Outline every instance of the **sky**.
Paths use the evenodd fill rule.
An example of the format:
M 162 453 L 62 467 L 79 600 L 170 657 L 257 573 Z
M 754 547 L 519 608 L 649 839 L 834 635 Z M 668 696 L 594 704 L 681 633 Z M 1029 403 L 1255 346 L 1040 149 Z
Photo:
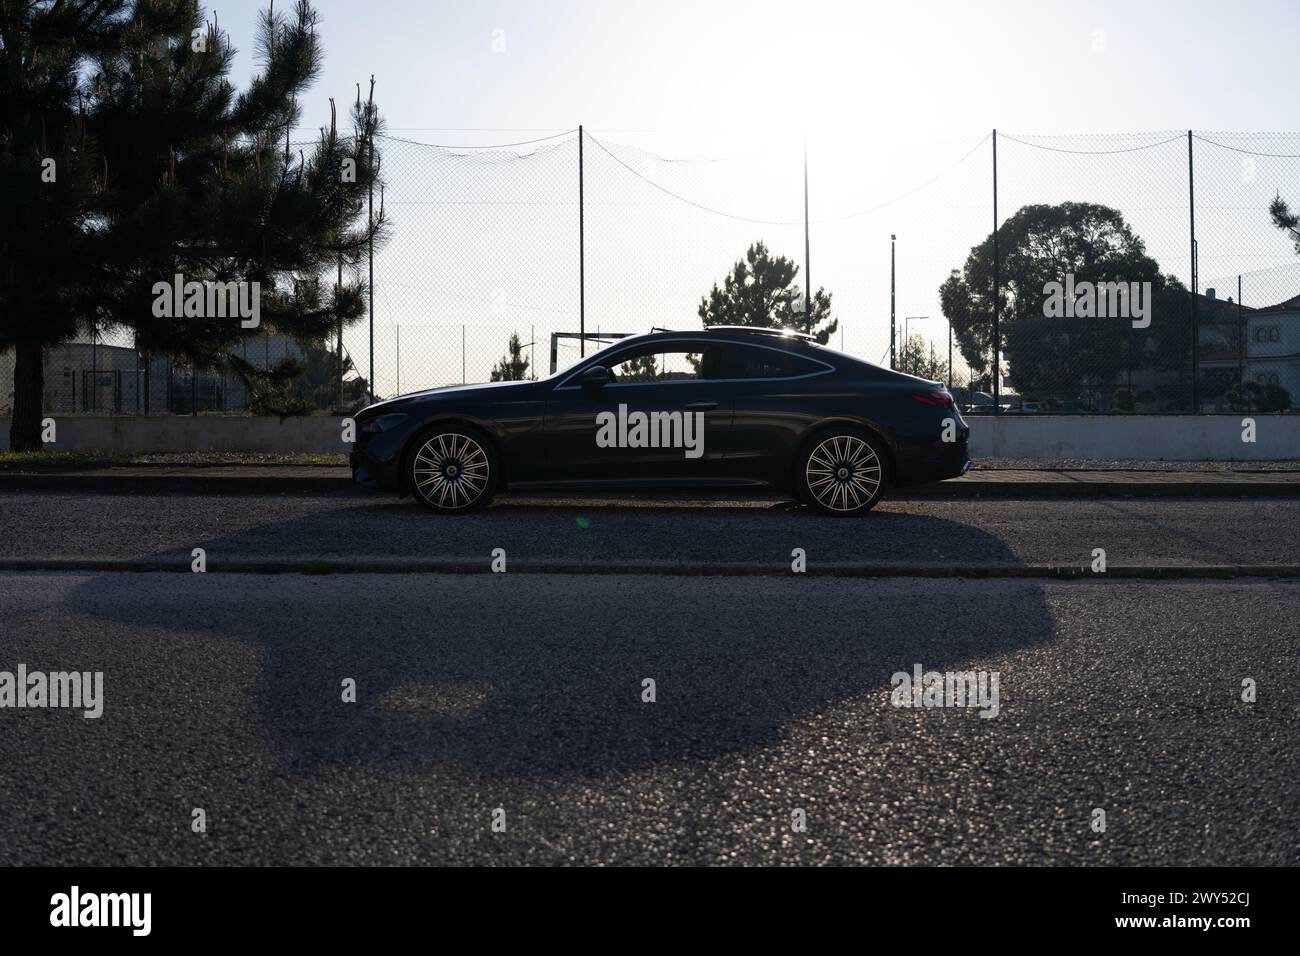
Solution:
M 303 99 L 302 138 L 329 118 L 328 96 L 347 103 L 372 74 L 388 133 L 406 140 L 455 147 L 518 143 L 586 127 L 587 326 L 637 332 L 651 325 L 694 327 L 697 300 L 757 238 L 797 262 L 834 293 L 843 347 L 879 362 L 888 348 L 889 235 L 897 235 L 898 313 L 942 347 L 947 338 L 937 302 L 938 284 L 992 228 L 990 129 L 1000 130 L 1000 219 L 1027 202 L 1087 199 L 1117 205 L 1144 237 L 1164 269 L 1188 280 L 1186 131 L 1298 131 L 1293 42 L 1300 36 L 1300 2 L 915 2 L 906 4 L 706 0 L 453 2 L 317 0 L 325 59 L 323 74 Z M 390 142 L 384 165 L 393 236 L 376 261 L 376 367 L 381 393 L 485 377 L 510 330 L 535 343 L 535 364 L 544 373 L 550 331 L 577 329 L 576 139 L 562 136 L 501 151 L 431 150 Z M 1197 142 L 1202 277 L 1286 264 L 1290 246 L 1260 218 L 1270 196 L 1289 185 L 1300 194 L 1300 137 Z M 221 0 L 207 4 L 239 50 L 232 77 L 239 84 L 252 75 L 256 2 Z M 804 263 L 802 164 L 808 153 L 811 262 Z M 346 342 L 355 362 L 368 364 L 366 337 L 351 329 Z
M 1300 35 L 1300 5 L 1291 0 L 1224 2 L 922 2 L 899 3 L 727 0 L 440 2 L 413 0 L 316 0 L 327 57 L 324 72 L 305 108 L 307 126 L 325 121 L 328 96 L 344 97 L 374 72 L 391 129 L 469 128 L 568 129 L 582 123 L 596 129 L 709 130 L 723 124 L 744 135 L 758 129 L 817 134 L 862 124 L 931 138 L 937 128 L 963 134 L 999 127 L 1026 133 L 1143 131 L 1149 129 L 1296 130 L 1294 43 Z M 222 0 L 209 5 L 242 53 L 235 76 L 250 74 L 254 16 L 264 3 Z

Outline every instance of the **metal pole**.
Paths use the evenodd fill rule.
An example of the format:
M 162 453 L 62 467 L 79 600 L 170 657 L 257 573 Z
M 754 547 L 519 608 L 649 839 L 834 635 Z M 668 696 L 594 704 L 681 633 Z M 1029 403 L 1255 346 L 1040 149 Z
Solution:
M 342 339 L 343 329 L 343 319 L 340 312 L 336 336 L 336 353 L 338 375 L 337 377 L 338 397 L 337 407 L 340 412 L 344 407 L 344 364 Z M 337 262 L 337 281 L 336 302 L 341 293 L 342 277 L 342 257 L 340 252 Z
M 92 370 L 90 396 L 91 394 L 91 412 L 97 411 L 97 325 L 92 323 Z
M 397 395 L 401 395 L 400 378 L 400 324 L 395 326 L 396 376 L 396 385 L 395 390 Z
M 1189 129 L 1188 134 L 1189 215 L 1189 228 L 1191 252 L 1191 288 L 1190 293 L 1192 342 L 1191 343 L 1191 390 L 1192 414 L 1199 414 L 1198 376 L 1199 356 L 1199 330 L 1197 297 L 1198 293 L 1198 260 L 1195 233 L 1194 198 L 1193 134 Z
M 948 352 L 948 367 L 947 384 L 950 392 L 953 386 L 953 332 L 951 319 L 949 317 Z
M 466 384 L 466 353 L 465 349 L 466 337 L 465 325 L 463 323 L 462 328 L 462 384 Z
M 811 334 L 812 328 L 812 314 L 813 302 L 811 290 L 810 252 L 808 176 L 807 145 L 805 136 L 803 156 L 804 192 L 805 259 L 805 334 Z
M 890 283 L 890 331 L 891 335 L 890 352 L 890 370 L 896 370 L 897 366 L 896 355 L 896 296 L 895 273 L 895 259 L 896 235 L 891 234 L 891 260 Z
M 584 210 L 584 155 L 583 150 L 584 132 L 583 127 L 580 123 L 579 130 L 578 146 L 579 158 L 579 266 L 580 342 L 580 358 L 585 356 L 585 233 Z
M 1000 414 L 1000 338 L 999 271 L 1000 263 L 998 241 L 998 186 L 997 163 L 997 132 L 994 128 L 992 136 L 993 194 L 993 282 L 992 327 L 993 367 L 992 372 L 993 384 L 994 414 Z
M 1242 307 L 1242 278 L 1239 273 L 1237 285 L 1237 295 L 1239 330 L 1239 386 L 1244 383 L 1244 360 L 1248 339 L 1244 322 L 1244 315 Z
M 369 307 L 369 399 L 373 404 L 375 397 L 374 330 L 374 254 L 373 237 L 374 233 L 373 204 L 374 175 L 373 114 L 373 100 L 374 78 L 372 74 L 369 101 L 367 107 L 367 128 L 368 134 L 370 177 L 368 196 L 368 249 L 369 283 L 368 293 Z

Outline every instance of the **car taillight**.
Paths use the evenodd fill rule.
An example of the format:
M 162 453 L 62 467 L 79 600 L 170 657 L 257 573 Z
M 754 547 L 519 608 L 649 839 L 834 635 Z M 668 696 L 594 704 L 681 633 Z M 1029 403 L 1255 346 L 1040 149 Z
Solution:
M 954 401 L 950 393 L 946 391 L 929 391 L 911 395 L 913 399 L 924 404 L 939 407 L 953 407 Z

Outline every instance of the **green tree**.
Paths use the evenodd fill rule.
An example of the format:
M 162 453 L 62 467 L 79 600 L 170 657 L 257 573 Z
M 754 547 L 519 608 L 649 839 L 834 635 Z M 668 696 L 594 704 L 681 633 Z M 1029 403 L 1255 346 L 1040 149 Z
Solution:
M 946 382 L 948 377 L 948 364 L 945 356 L 936 356 L 932 344 L 919 334 L 912 334 L 904 342 L 898 358 L 898 369 L 906 373 L 930 380 Z
M 344 353 L 341 366 L 337 349 L 327 344 L 300 341 L 299 346 L 302 350 L 301 375 L 292 380 L 291 387 L 307 404 L 309 409 L 317 409 L 346 411 L 368 395 L 368 382 L 359 375 L 350 356 Z M 342 384 L 342 394 L 340 398 L 340 380 Z
M 1236 413 L 1250 412 L 1271 413 L 1288 411 L 1291 407 L 1291 396 L 1286 388 L 1278 384 L 1270 383 L 1266 384 L 1248 380 L 1242 383 L 1234 383 L 1225 390 L 1224 398 L 1229 411 Z
M 503 381 L 519 381 L 527 378 L 527 371 L 530 361 L 523 353 L 523 346 L 517 333 L 512 332 L 507 344 L 507 353 L 497 364 L 490 374 L 490 380 L 494 382 Z
M 1277 195 L 1270 205 L 1270 216 L 1275 226 L 1287 234 L 1288 238 L 1292 241 L 1296 253 L 1300 256 L 1300 214 L 1294 213 L 1284 199 Z
M 256 287 L 261 324 L 304 341 L 321 342 L 364 312 L 365 290 L 357 268 L 369 241 L 384 230 L 382 201 L 372 223 L 366 204 L 379 170 L 369 147 L 380 124 L 372 96 L 353 105 L 353 136 L 340 136 L 334 121 L 308 149 L 290 143 L 290 130 L 300 118 L 299 95 L 318 76 L 322 55 L 314 9 L 300 0 L 290 14 L 263 12 L 257 42 L 260 70 L 241 94 L 226 79 L 235 53 L 227 37 L 193 0 L 138 0 L 112 20 L 111 40 L 94 45 L 65 95 L 85 117 L 84 159 L 93 172 L 93 189 L 82 197 L 88 209 L 63 253 L 80 248 L 79 269 L 53 278 L 70 308 L 32 310 L 18 317 L 10 339 L 36 339 L 46 346 L 67 337 L 76 325 L 130 329 L 141 351 L 167 353 L 198 369 L 218 364 L 243 336 L 265 332 L 206 309 L 180 317 L 158 313 L 156 286 L 180 274 L 186 282 L 238 283 L 250 296 Z M 12 447 L 39 447 L 39 392 L 20 403 L 16 381 Z M 248 376 L 264 375 L 267 389 L 283 388 L 284 370 L 249 369 Z M 26 393 L 32 376 L 15 373 Z
M 1012 387 L 1021 394 L 1066 397 L 1114 380 L 1121 370 L 1150 366 L 1154 355 L 1168 355 L 1170 364 L 1182 360 L 1177 344 L 1187 340 L 1183 322 L 1170 312 L 1186 305 L 1186 294 L 1170 296 L 1180 285 L 1164 275 L 1118 211 L 1097 204 L 1068 202 L 1057 205 L 1026 205 L 998 227 L 1000 346 Z M 972 249 L 962 269 L 953 271 L 940 290 L 943 314 L 951 320 L 961 353 L 978 378 L 992 369 L 993 239 L 991 235 Z M 1063 281 L 1072 274 L 1076 282 L 1152 282 L 1153 314 L 1151 330 L 1136 329 L 1124 318 L 1047 317 L 1044 312 L 1045 284 Z M 1158 345 L 1152 350 L 1146 345 L 1153 337 Z
M 75 335 L 92 287 L 92 231 L 103 186 L 93 129 L 81 98 L 82 76 L 93 58 L 120 45 L 125 0 L 107 0 L 97 3 L 50 3 L 37 0 L 4 0 L 0 5 L 0 352 L 15 353 L 14 402 L 10 436 L 12 450 L 39 450 L 43 391 L 43 350 Z
M 780 328 L 809 332 L 823 345 L 838 328 L 838 319 L 831 319 L 831 295 L 820 287 L 814 295 L 809 317 L 796 308 L 803 292 L 794 284 L 800 269 L 793 261 L 781 256 L 772 257 L 765 243 L 758 241 L 749 247 L 744 258 L 735 263 L 720 289 L 716 283 L 709 293 L 701 299 L 698 314 L 705 325 L 741 325 L 768 328 Z

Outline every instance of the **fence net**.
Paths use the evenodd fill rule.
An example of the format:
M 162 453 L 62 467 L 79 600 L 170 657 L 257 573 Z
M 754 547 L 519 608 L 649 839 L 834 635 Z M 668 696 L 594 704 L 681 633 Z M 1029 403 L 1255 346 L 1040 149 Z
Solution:
M 342 332 L 342 364 L 336 342 L 296 343 L 267 328 L 250 333 L 235 354 L 268 368 L 289 354 L 306 368 L 295 392 L 307 406 L 332 411 L 428 387 L 547 375 L 623 335 L 658 328 L 699 328 L 704 313 L 727 322 L 805 322 L 802 291 L 812 289 L 817 326 L 832 347 L 951 386 L 968 410 L 1009 412 L 1162 413 L 1285 409 L 1300 392 L 1300 260 L 1295 237 L 1274 223 L 1269 208 L 1277 196 L 1300 208 L 1300 134 L 1164 132 L 1078 136 L 998 134 L 869 149 L 779 137 L 722 150 L 667 136 L 576 130 L 503 146 L 443 146 L 378 136 L 389 237 L 374 253 L 373 327 L 364 319 Z M 49 410 L 112 413 L 245 411 L 250 397 L 229 368 L 192 369 L 165 356 L 141 356 L 125 330 L 98 330 L 46 356 L 46 404 Z M 761 246 L 766 255 L 748 281 L 776 283 L 767 315 L 710 299 L 739 262 L 754 258 Z M 13 393 L 0 365 L 0 405 Z

